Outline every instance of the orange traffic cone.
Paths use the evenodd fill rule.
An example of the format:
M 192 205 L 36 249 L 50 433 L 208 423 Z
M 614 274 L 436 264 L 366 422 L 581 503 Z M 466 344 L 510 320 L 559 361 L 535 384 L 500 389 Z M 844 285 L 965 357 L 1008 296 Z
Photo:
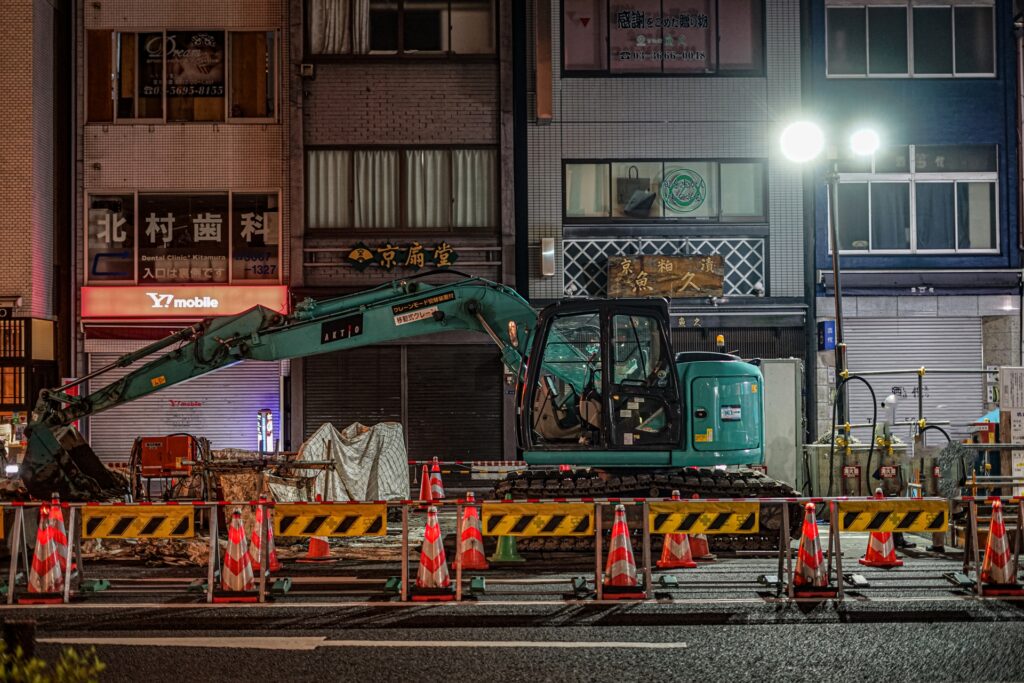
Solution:
M 663 569 L 680 568 L 693 568 L 697 566 L 693 559 L 690 544 L 687 535 L 680 533 L 671 533 L 664 536 L 662 555 L 656 566 Z M 677 489 L 672 494 L 672 500 L 680 500 L 680 493 Z
M 428 509 L 427 518 L 416 583 L 411 596 L 413 601 L 446 601 L 454 598 L 438 521 L 437 508 L 432 506 Z
M 1024 594 L 1024 590 L 1017 581 L 1016 569 L 1006 536 L 1006 532 L 1002 512 L 1002 501 L 996 500 L 992 505 L 990 528 L 980 578 L 982 584 L 982 593 L 992 595 L 1017 595 Z
M 232 594 L 244 593 L 252 590 L 254 586 L 254 575 L 247 547 L 242 519 L 240 511 L 236 509 L 232 514 L 228 532 L 228 543 L 223 562 L 221 574 L 221 589 Z M 215 595 L 214 602 L 245 601 L 255 601 L 256 596 L 223 595 L 219 597 Z
M 420 488 L 419 499 L 421 501 L 432 501 L 433 499 L 431 492 L 431 478 L 429 472 L 428 467 L 425 463 L 422 468 Z
M 437 457 L 434 456 L 430 472 L 430 491 L 432 500 L 443 500 L 445 496 L 438 459 Z
M 831 588 L 818 533 L 813 502 L 805 505 L 805 517 L 802 529 L 793 581 L 793 586 L 801 595 L 819 597 L 833 597 L 836 593 L 835 589 Z
M 637 571 L 633 554 L 628 526 L 626 521 L 625 508 L 620 504 L 615 506 L 615 514 L 608 557 L 606 563 L 605 573 L 603 581 L 604 587 L 602 594 L 609 599 L 642 599 L 646 597 L 644 591 L 638 589 Z
M 891 532 L 871 532 L 865 556 L 857 560 L 860 564 L 873 567 L 888 568 L 903 566 L 903 561 L 897 558 Z M 884 494 L 881 488 L 877 488 L 874 495 L 874 499 L 884 499 Z
M 255 525 L 250 538 L 249 551 L 250 562 L 254 572 L 259 572 L 261 567 L 262 547 L 262 528 L 264 517 L 264 506 L 258 505 L 256 509 Z M 267 521 L 268 527 L 267 531 L 269 554 L 268 571 L 273 572 L 281 571 L 282 566 L 277 557 L 273 533 L 272 509 L 267 508 Z M 259 502 L 266 502 L 265 498 L 261 496 Z
M 690 545 L 693 559 L 701 561 L 715 561 L 717 558 L 710 550 L 706 534 L 693 534 L 690 538 Z M 700 499 L 699 494 L 694 493 L 691 499 Z M 673 494 L 678 493 L 674 490 Z
M 463 570 L 488 570 L 489 566 L 484 553 L 481 522 L 477 509 L 474 505 L 475 501 L 473 492 L 467 492 L 466 497 L 467 506 L 464 512 L 461 539 L 461 554 L 457 560 L 461 565 Z
M 313 536 L 310 539 L 306 556 L 297 560 L 300 563 L 325 563 L 334 561 L 330 554 L 330 546 L 327 541 L 327 537 Z M 318 504 L 324 500 L 321 494 L 316 494 L 315 500 Z
M 35 548 L 28 578 L 28 592 L 34 595 L 18 599 L 21 604 L 55 603 L 63 601 L 64 575 L 64 566 L 58 561 L 59 555 L 55 542 L 52 523 L 48 506 L 44 504 L 40 509 Z
M 61 505 L 58 497 L 54 494 L 49 510 L 50 532 L 54 540 L 57 554 L 59 559 L 60 566 L 63 570 L 66 565 L 67 547 L 68 541 L 67 534 L 67 530 L 63 516 Z

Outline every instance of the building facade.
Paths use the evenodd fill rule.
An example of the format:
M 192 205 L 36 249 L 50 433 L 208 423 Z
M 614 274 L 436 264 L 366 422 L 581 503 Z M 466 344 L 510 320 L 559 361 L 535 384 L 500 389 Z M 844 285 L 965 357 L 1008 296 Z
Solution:
M 537 305 L 564 297 L 661 296 L 669 298 L 675 350 L 715 350 L 717 336 L 725 336 L 725 349 L 747 358 L 797 358 L 808 362 L 805 251 L 802 172 L 783 158 L 776 140 L 782 124 L 801 110 L 800 2 L 739 0 L 727 2 L 636 0 L 609 3 L 590 0 L 546 0 L 525 4 L 523 125 L 527 158 L 521 178 L 521 254 L 527 256 L 530 299 Z
M 291 84 L 295 104 L 291 114 L 292 267 L 290 281 L 294 295 L 323 298 L 342 295 L 441 267 L 510 284 L 514 278 L 511 24 L 512 0 L 457 0 L 377 2 L 362 0 L 292 0 Z M 485 335 L 444 334 L 292 361 L 291 431 L 301 439 L 327 421 L 341 427 L 356 422 L 398 421 L 404 424 L 410 457 L 498 459 L 515 454 L 512 391 L 496 349 Z
M 206 317 L 236 313 L 258 303 L 287 312 L 291 194 L 288 163 L 290 82 L 285 76 L 290 47 L 287 0 L 253 0 L 225 3 L 182 1 L 143 4 L 129 1 L 77 2 L 75 9 L 77 117 L 74 256 L 78 321 L 75 348 L 79 375 L 105 367 L 118 357 Z M 127 460 L 134 436 L 188 432 L 209 438 L 214 448 L 257 448 L 256 413 L 269 408 L 280 426 L 287 364 L 253 362 L 230 367 L 90 418 L 86 427 L 94 450 L 102 459 Z M 129 369 L 116 368 L 90 381 L 90 390 L 106 385 Z
M 73 328 L 70 302 L 70 251 L 72 216 L 70 200 L 72 127 L 69 79 L 61 67 L 70 59 L 71 3 L 54 0 L 18 0 L 5 4 L 2 59 L 9 100 L 0 114 L 4 135 L 0 141 L 0 196 L 5 208 L 0 223 L 5 259 L 0 281 L 0 439 L 9 444 L 21 440 L 22 429 L 41 389 L 55 385 L 71 371 L 68 340 Z
M 1020 363 L 1020 284 L 1017 65 L 1012 13 L 1010 2 L 886 3 L 817 1 L 810 4 L 807 109 L 822 122 L 839 150 L 837 210 L 844 325 L 851 371 L 927 368 L 921 387 L 913 371 L 870 377 L 878 402 L 891 394 L 897 399 L 896 420 L 917 422 L 919 393 L 928 421 L 949 421 L 957 434 L 992 407 L 995 377 L 976 373 L 985 367 Z M 808 172 L 815 177 L 817 319 L 833 319 L 835 311 L 824 164 Z M 819 432 L 828 432 L 835 371 L 832 352 L 821 352 L 817 381 Z M 873 158 L 854 158 L 844 150 L 844 137 L 862 125 L 878 129 L 882 145 Z M 873 413 L 869 394 L 861 386 L 850 390 L 850 420 L 855 423 L 869 422 Z M 974 370 L 975 374 L 926 373 L 928 368 Z

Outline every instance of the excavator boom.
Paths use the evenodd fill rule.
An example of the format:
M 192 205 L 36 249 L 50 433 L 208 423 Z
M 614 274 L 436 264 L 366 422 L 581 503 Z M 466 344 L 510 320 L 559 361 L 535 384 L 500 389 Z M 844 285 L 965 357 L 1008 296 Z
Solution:
M 126 492 L 122 483 L 104 467 L 77 431 L 70 427 L 73 422 L 193 378 L 247 360 L 273 361 L 313 355 L 442 332 L 469 331 L 486 333 L 498 346 L 505 364 L 518 375 L 524 364 L 529 334 L 537 321 L 537 313 L 511 288 L 472 276 L 447 284 L 428 283 L 423 277 L 396 281 L 368 291 L 327 300 L 304 300 L 287 316 L 258 306 L 235 316 L 206 320 L 132 354 L 75 383 L 94 378 L 114 367 L 125 367 L 170 347 L 174 347 L 112 383 L 78 398 L 65 393 L 72 385 L 42 392 L 36 408 L 37 419 L 25 429 L 30 439 L 20 473 L 31 495 L 44 498 L 55 492 L 70 500 L 116 497 Z M 576 384 L 583 380 L 569 372 L 562 379 Z

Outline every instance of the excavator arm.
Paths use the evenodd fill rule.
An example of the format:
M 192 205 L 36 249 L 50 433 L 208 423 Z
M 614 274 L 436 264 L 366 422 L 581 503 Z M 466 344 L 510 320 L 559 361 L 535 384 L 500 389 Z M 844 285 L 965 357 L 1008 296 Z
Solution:
M 372 290 L 322 301 L 304 300 L 287 316 L 259 306 L 237 315 L 204 321 L 132 353 L 68 386 L 42 391 L 36 409 L 36 420 L 26 428 L 30 439 L 20 473 L 30 494 L 42 498 L 58 492 L 66 499 L 78 500 L 120 496 L 126 492 L 122 483 L 104 467 L 78 432 L 69 426 L 77 420 L 245 360 L 270 361 L 302 357 L 442 332 L 469 331 L 486 333 L 498 346 L 505 364 L 518 375 L 522 371 L 537 313 L 511 288 L 482 279 L 469 277 L 447 284 L 426 283 L 424 276 L 388 283 Z M 114 382 L 80 398 L 67 394 L 68 389 L 115 367 L 126 367 L 163 351 L 163 353 Z M 566 375 L 564 379 L 577 385 L 583 378 Z

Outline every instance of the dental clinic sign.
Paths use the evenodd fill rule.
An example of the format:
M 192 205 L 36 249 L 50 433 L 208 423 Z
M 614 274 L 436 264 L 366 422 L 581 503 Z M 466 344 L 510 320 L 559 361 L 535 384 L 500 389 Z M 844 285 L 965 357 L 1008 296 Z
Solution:
M 82 287 L 82 315 L 83 319 L 172 319 L 212 317 L 237 314 L 259 305 L 281 313 L 288 313 L 288 291 L 286 286 L 226 286 L 204 285 L 178 285 L 170 286 L 112 287 Z

